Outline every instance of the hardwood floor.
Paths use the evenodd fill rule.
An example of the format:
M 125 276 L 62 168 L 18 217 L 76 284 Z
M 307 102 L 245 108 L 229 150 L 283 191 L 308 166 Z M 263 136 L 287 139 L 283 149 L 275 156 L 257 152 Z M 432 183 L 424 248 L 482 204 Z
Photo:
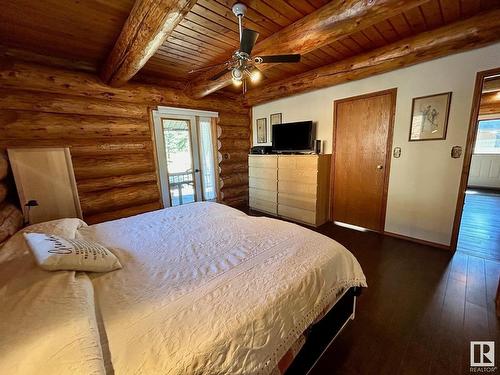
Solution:
M 466 196 L 460 229 L 457 250 L 465 254 L 477 256 L 488 259 L 500 261 L 500 194 L 476 192 L 475 194 L 467 194 Z
M 348 248 L 358 259 L 367 277 L 368 285 L 358 300 L 356 319 L 350 323 L 332 344 L 311 372 L 315 375 L 326 374 L 469 374 L 469 346 L 471 340 L 495 340 L 497 345 L 496 365 L 499 366 L 500 338 L 500 323 L 495 314 L 495 298 L 500 272 L 500 263 L 458 252 L 453 256 L 446 251 L 370 232 L 360 232 L 327 223 L 316 230 L 336 240 Z

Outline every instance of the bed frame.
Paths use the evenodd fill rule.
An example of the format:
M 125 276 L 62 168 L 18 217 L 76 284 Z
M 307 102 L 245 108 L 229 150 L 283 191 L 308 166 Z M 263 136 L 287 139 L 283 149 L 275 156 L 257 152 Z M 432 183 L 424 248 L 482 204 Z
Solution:
M 349 321 L 355 318 L 356 297 L 361 294 L 361 288 L 354 287 L 345 291 L 335 304 L 320 321 L 310 327 L 306 333 L 306 342 L 295 358 L 284 375 L 301 375 L 308 374 L 338 335 L 342 331 Z

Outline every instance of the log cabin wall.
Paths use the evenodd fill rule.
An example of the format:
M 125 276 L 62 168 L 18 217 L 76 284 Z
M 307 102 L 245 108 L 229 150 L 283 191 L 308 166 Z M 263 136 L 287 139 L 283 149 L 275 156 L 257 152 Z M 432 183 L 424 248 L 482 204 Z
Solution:
M 0 150 L 0 244 L 4 242 L 22 226 L 23 222 L 23 217 L 19 207 L 18 209 L 14 203 L 15 201 L 13 189 L 12 176 L 9 172 L 9 167 L 6 153 Z
M 19 62 L 7 61 L 0 65 L 0 148 L 19 147 L 70 146 L 84 220 L 90 223 L 105 221 L 153 210 L 161 207 L 161 202 L 150 116 L 151 109 L 159 105 L 219 111 L 219 120 L 217 124 L 220 196 L 222 203 L 233 205 L 245 204 L 248 196 L 247 156 L 250 145 L 250 125 L 248 109 L 243 107 L 239 100 L 217 97 L 193 100 L 174 89 L 159 86 L 139 84 L 128 84 L 118 89 L 106 86 L 94 75 Z

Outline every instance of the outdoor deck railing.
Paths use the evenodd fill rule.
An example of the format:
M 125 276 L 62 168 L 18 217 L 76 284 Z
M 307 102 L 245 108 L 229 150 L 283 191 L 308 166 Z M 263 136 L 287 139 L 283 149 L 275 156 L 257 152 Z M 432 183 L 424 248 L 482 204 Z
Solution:
M 173 196 L 173 191 L 177 190 L 178 194 L 178 204 L 183 205 L 183 198 L 191 197 L 192 200 L 195 195 L 190 194 L 183 196 L 182 189 L 184 185 L 194 186 L 193 172 L 185 171 L 187 172 L 169 173 L 169 182 L 171 194 L 172 204 L 173 206 L 178 205 L 174 201 L 177 201 L 176 197 Z

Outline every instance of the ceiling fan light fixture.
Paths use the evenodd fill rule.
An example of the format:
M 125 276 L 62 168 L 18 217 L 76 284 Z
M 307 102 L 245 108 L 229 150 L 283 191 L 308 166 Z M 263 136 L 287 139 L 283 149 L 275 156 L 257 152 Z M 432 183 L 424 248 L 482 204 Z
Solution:
M 232 69 L 231 74 L 233 81 L 241 81 L 243 78 L 243 71 L 237 67 Z
M 246 92 L 249 81 L 255 84 L 265 78 L 266 78 L 256 66 L 257 64 L 278 63 L 296 63 L 300 62 L 300 54 L 288 54 L 264 56 L 252 56 L 252 52 L 259 36 L 259 32 L 243 27 L 243 21 L 248 7 L 242 3 L 237 3 L 233 5 L 232 10 L 238 20 L 239 42 L 239 48 L 235 51 L 230 59 L 224 63 L 213 66 L 225 66 L 225 68 L 210 77 L 210 81 L 217 81 L 221 82 L 227 79 L 227 71 L 231 71 L 232 84 L 236 87 L 243 86 L 243 93 Z M 209 68 L 202 68 L 203 71 Z
M 256 83 L 259 82 L 262 77 L 262 76 L 261 72 L 257 69 L 253 69 L 250 73 L 250 79 L 252 83 Z

